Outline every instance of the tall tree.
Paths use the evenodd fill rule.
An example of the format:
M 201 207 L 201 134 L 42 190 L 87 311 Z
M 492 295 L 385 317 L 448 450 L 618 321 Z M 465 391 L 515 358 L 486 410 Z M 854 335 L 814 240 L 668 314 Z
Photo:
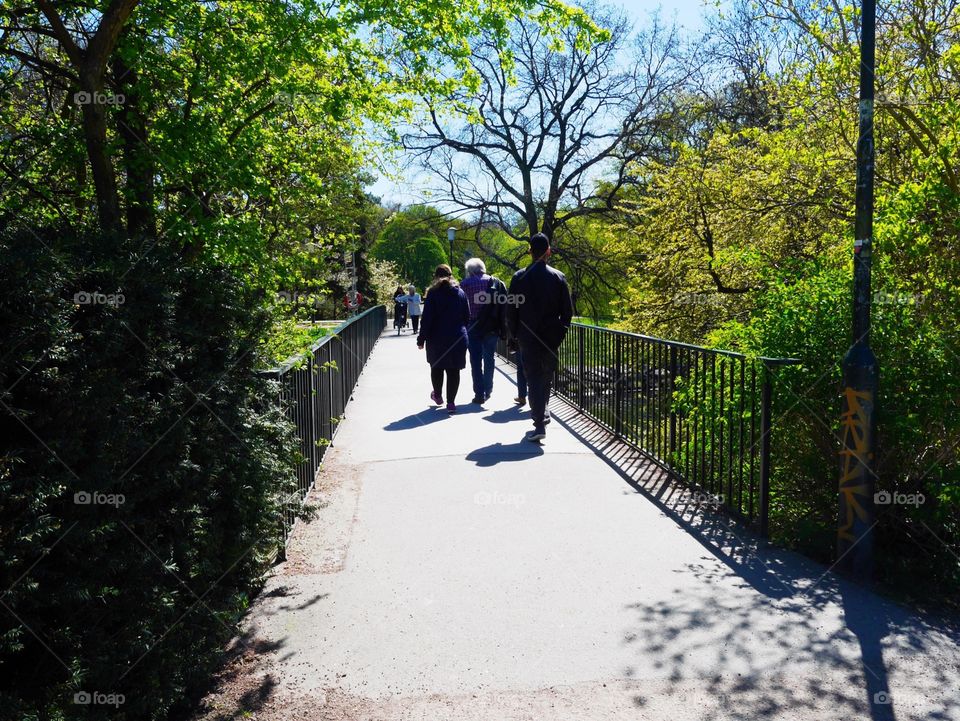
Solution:
M 476 215 L 480 224 L 495 223 L 516 239 L 540 231 L 554 235 L 576 218 L 610 212 L 629 177 L 628 167 L 661 149 L 662 130 L 671 105 L 671 93 L 683 80 L 683 73 L 673 61 L 679 45 L 675 32 L 655 23 L 631 43 L 631 28 L 622 13 L 594 7 L 590 15 L 608 34 L 589 45 L 579 42 L 573 30 L 560 32 L 559 41 L 528 20 L 512 24 L 506 54 L 488 37 L 473 45 L 468 88 L 454 91 L 450 96 L 426 95 L 424 112 L 404 139 L 405 146 L 440 183 L 436 197 Z

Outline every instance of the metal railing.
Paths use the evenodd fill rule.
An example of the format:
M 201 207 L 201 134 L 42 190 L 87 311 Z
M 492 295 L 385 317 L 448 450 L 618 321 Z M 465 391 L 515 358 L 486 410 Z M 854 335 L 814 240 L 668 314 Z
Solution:
M 712 349 L 648 336 L 573 323 L 558 352 L 559 360 L 554 391 L 615 435 L 636 448 L 697 494 L 694 501 L 722 508 L 766 538 L 769 528 L 772 405 L 771 374 L 775 367 L 800 363 L 797 359 L 753 358 L 734 352 Z M 497 351 L 506 358 L 506 346 L 502 341 Z
M 296 428 L 302 460 L 296 469 L 297 488 L 283 499 L 280 523 L 280 555 L 283 556 L 290 530 L 307 494 L 311 488 L 327 447 L 332 440 L 360 374 L 378 338 L 386 325 L 386 306 L 377 306 L 346 321 L 314 344 L 304 357 L 296 356 L 279 367 L 261 372 L 264 376 L 278 382 L 280 390 L 276 401 Z

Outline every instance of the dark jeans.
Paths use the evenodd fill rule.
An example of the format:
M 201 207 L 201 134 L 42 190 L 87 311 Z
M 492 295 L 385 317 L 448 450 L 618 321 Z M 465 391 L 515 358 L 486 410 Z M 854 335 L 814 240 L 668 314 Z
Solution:
M 524 371 L 528 388 L 528 397 L 531 410 L 531 415 L 535 428 L 542 431 L 545 427 L 544 420 L 551 390 L 551 386 L 557 366 L 557 355 L 538 344 L 534 346 L 521 348 Z
M 412 329 L 414 334 L 418 334 L 419 327 L 420 315 L 411 315 L 410 317 L 412 324 Z
M 460 369 L 431 368 L 431 380 L 433 389 L 438 395 L 442 395 L 442 388 L 444 373 L 446 371 L 447 387 L 447 392 L 446 401 L 454 404 L 456 395 L 458 391 L 460 382 Z
M 522 358 L 522 354 L 518 348 L 515 355 L 515 359 L 517 370 L 516 376 L 517 380 L 517 393 L 519 398 L 527 398 L 527 381 Z
M 482 399 L 490 395 L 492 391 L 495 363 L 495 354 L 498 336 L 495 332 L 482 335 L 471 331 L 468 335 L 468 347 L 472 376 L 474 396 Z

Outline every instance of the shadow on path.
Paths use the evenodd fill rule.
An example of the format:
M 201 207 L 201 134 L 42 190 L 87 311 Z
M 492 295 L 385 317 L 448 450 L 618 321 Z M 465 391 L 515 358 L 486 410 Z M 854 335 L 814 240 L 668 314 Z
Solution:
M 645 497 L 758 594 L 749 602 L 709 595 L 681 596 L 669 604 L 650 604 L 640 600 L 626 607 L 636 614 L 636 625 L 625 634 L 624 643 L 635 644 L 640 655 L 657 657 L 657 667 L 667 667 L 676 692 L 681 693 L 680 683 L 700 678 L 714 694 L 730 698 L 723 718 L 738 719 L 805 717 L 827 696 L 839 716 L 885 721 L 897 721 L 896 703 L 908 708 L 925 705 L 923 719 L 957 719 L 951 688 L 956 682 L 960 634 L 955 624 L 923 617 L 835 574 L 822 565 L 793 552 L 773 548 L 721 512 L 696 501 L 658 465 L 564 401 L 552 400 L 553 419 L 572 433 L 621 476 L 635 492 Z M 942 667 L 929 668 L 922 678 L 898 679 L 911 687 L 900 696 L 890 685 L 888 662 L 883 654 L 901 657 L 921 653 L 933 655 L 940 651 L 950 660 Z M 771 688 L 763 679 L 770 675 L 790 675 L 798 665 L 820 671 L 783 688 Z M 710 586 L 726 574 L 709 564 L 688 564 L 680 573 L 695 575 Z M 696 667 L 697 660 L 714 656 L 716 668 L 745 667 L 751 670 L 732 679 L 719 672 L 710 674 Z M 831 690 L 836 684 L 825 682 L 827 673 L 834 680 L 842 677 L 844 692 Z M 764 659 L 765 650 L 779 650 L 779 660 Z M 757 628 L 757 620 L 779 619 Z M 640 707 L 647 702 L 640 696 L 633 701 Z M 825 621 L 836 620 L 836 626 L 823 626 Z
M 524 406 L 519 406 L 515 405 L 509 408 L 495 411 L 484 417 L 483 420 L 493 423 L 501 424 L 506 423 L 525 420 L 530 421 L 529 410 Z
M 483 412 L 483 408 L 477 405 L 472 404 L 463 406 L 457 406 L 456 414 L 449 414 L 444 407 L 429 407 L 423 410 L 394 421 L 383 427 L 385 431 L 414 430 L 449 418 L 453 415 L 464 415 Z
M 502 462 L 513 462 L 526 460 L 540 456 L 544 453 L 543 447 L 538 444 L 524 441 L 510 444 L 504 444 L 499 442 L 471 451 L 465 458 L 481 467 L 490 467 Z

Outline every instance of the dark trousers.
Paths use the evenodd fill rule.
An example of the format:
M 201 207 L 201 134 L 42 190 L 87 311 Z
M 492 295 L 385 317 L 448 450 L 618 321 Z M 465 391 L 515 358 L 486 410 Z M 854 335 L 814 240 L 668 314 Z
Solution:
M 454 404 L 456 395 L 458 391 L 460 382 L 460 369 L 431 368 L 431 380 L 433 389 L 438 395 L 442 395 L 442 389 L 444 373 L 446 371 L 447 387 L 446 401 Z
M 523 363 L 522 354 L 519 349 L 515 353 L 517 388 L 518 397 L 525 399 L 527 396 L 527 382 Z
M 536 430 L 543 430 L 547 405 L 555 372 L 557 367 L 557 354 L 538 344 L 534 346 L 521 346 L 523 368 L 528 388 L 528 398 L 531 410 L 531 416 Z
M 414 334 L 418 334 L 419 327 L 420 315 L 411 315 L 412 329 Z

